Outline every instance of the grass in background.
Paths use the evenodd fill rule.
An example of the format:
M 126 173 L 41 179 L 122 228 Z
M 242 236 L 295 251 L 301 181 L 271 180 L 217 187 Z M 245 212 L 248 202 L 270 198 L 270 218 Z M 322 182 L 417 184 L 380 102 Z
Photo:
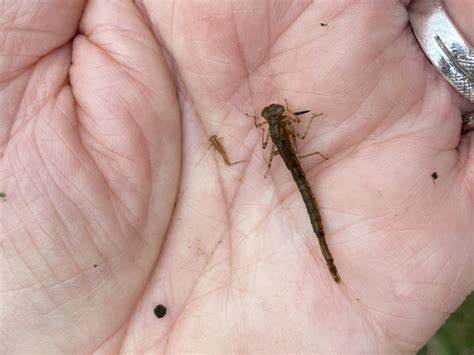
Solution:
M 417 355 L 469 355 L 474 354 L 474 293 L 471 293 L 464 302 L 447 320 L 444 324 L 425 346 L 419 351 Z

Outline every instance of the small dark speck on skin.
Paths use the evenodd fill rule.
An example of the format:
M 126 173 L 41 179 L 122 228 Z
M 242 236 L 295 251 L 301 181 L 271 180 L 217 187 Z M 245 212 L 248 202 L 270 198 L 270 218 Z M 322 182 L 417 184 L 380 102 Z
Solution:
M 431 175 L 432 179 L 435 180 L 439 177 L 438 176 L 437 172 L 433 172 Z
M 92 265 L 94 266 L 95 269 L 97 266 L 97 264 Z
M 164 305 L 160 304 L 154 308 L 154 313 L 157 318 L 162 318 L 166 315 L 167 311 L 167 309 Z
M 320 25 L 324 27 L 328 25 L 328 23 L 321 22 Z
M 358 302 L 359 300 L 360 302 L 360 298 L 356 298 Z
M 2 192 L 0 192 L 0 199 L 5 199 L 6 198 L 6 194 Z

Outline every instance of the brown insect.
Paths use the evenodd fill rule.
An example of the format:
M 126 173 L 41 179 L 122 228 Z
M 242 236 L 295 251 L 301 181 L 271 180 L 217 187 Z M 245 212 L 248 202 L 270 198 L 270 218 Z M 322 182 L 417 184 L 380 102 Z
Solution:
M 209 148 L 212 147 L 221 155 L 226 165 L 230 166 L 244 162 L 246 160 L 242 160 L 234 162 L 230 162 L 225 149 L 222 143 L 223 138 L 221 136 L 220 138 L 215 135 L 212 135 L 209 140 L 210 146 L 209 144 Z
M 340 277 L 327 244 L 320 214 L 319 209 L 310 185 L 301 166 L 298 158 L 302 158 L 317 154 L 325 159 L 329 159 L 319 152 L 315 152 L 304 155 L 300 155 L 296 143 L 296 136 L 300 139 L 304 139 L 314 118 L 322 114 L 313 114 L 303 135 L 295 132 L 293 124 L 301 122 L 296 116 L 311 112 L 307 110 L 292 113 L 280 104 L 272 104 L 262 109 L 261 116 L 266 120 L 258 124 L 256 116 L 249 116 L 254 118 L 254 123 L 255 127 L 262 129 L 262 149 L 266 149 L 270 136 L 273 143 L 268 163 L 268 167 L 265 177 L 266 177 L 270 168 L 274 156 L 279 155 L 281 156 L 286 166 L 291 173 L 305 204 L 311 223 L 314 232 L 318 240 L 324 258 L 327 264 L 329 271 L 336 282 L 340 282 Z M 269 126 L 266 136 L 263 126 L 268 124 Z

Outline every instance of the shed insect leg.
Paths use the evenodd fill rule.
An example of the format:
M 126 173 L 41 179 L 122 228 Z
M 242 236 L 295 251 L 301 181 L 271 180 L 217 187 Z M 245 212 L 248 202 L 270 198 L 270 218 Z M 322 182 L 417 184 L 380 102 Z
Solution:
M 214 148 L 214 161 L 215 159 L 215 154 L 216 150 L 222 157 L 224 161 L 227 166 L 231 166 L 240 163 L 244 162 L 246 160 L 242 160 L 234 162 L 230 162 L 225 149 L 222 143 L 223 139 L 222 137 L 218 137 L 214 135 L 210 137 L 209 141 L 209 145 L 208 150 L 212 147 Z
M 275 145 L 273 145 L 271 151 L 268 163 L 267 164 L 268 168 L 264 176 L 264 178 L 266 178 L 269 171 L 271 167 L 272 161 L 274 157 L 275 156 L 279 154 L 279 153 Z
M 217 137 L 218 145 L 219 150 L 216 146 L 215 148 L 214 155 L 216 150 L 220 153 L 223 158 L 224 162 L 229 166 L 235 165 L 246 161 L 247 160 L 243 160 L 232 162 L 229 160 L 225 149 L 222 143 L 223 139 L 223 137 L 219 137 L 218 139 Z
M 219 140 L 217 137 L 218 136 L 212 135 L 214 136 L 211 136 L 208 142 L 209 143 L 208 148 L 208 150 L 212 148 L 214 148 L 213 151 L 213 158 L 216 163 L 217 163 L 216 156 L 216 154 L 215 154 L 217 150 L 216 144 L 214 143 L 214 139 Z

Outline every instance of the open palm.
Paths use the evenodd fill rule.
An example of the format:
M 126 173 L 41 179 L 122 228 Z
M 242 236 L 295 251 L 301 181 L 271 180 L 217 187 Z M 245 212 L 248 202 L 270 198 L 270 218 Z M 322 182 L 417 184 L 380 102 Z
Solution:
M 22 3 L 12 0 L 3 0 L 2 20 L 0 190 L 7 195 L 1 202 L 1 341 L 6 351 L 77 352 L 299 352 L 416 352 L 473 288 L 472 246 L 474 185 L 474 150 L 472 133 L 461 138 L 457 96 L 423 58 L 408 27 L 406 5 L 396 1 L 359 2 L 297 1 L 88 1 L 69 0 Z M 258 115 L 265 105 L 287 99 L 292 109 L 322 112 L 299 147 L 302 154 L 318 150 L 330 158 L 326 162 L 316 156 L 301 161 L 319 203 L 327 239 L 343 282 L 335 284 L 326 268 L 299 192 L 280 158 L 276 156 L 267 179 L 263 177 L 269 152 L 260 150 L 261 133 L 245 113 Z M 215 133 L 222 138 L 230 159 L 247 162 L 227 168 L 220 156 L 208 149 L 208 138 Z M 166 316 L 158 320 L 152 311 L 160 303 L 168 309 Z

